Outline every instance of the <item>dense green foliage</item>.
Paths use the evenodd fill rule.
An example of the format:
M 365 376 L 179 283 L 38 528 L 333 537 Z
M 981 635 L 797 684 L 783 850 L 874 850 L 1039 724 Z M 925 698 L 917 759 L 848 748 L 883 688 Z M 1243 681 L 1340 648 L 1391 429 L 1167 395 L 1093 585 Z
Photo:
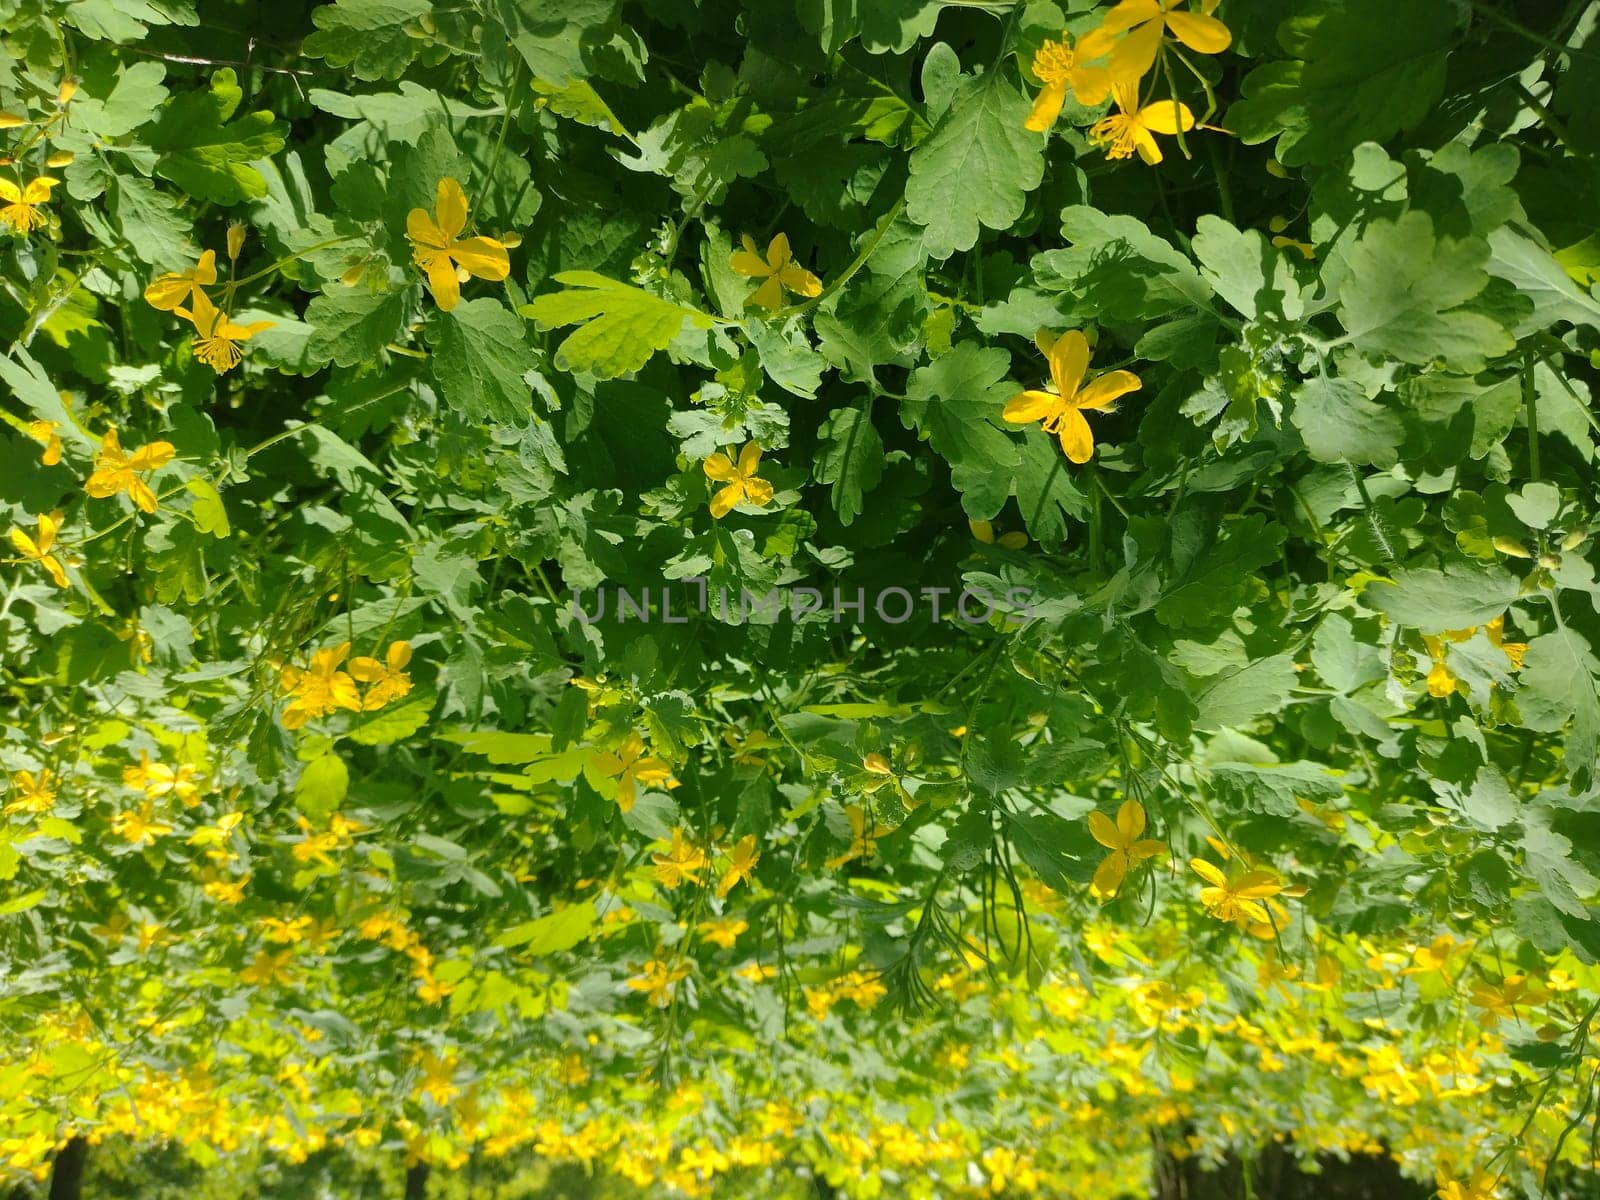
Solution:
M 0 589 L 0 1182 L 42 1177 L 69 1136 L 170 1169 L 300 1195 L 331 1155 L 344 1182 L 429 1163 L 440 1196 L 531 1156 L 673 1194 L 773 1195 L 813 1175 L 852 1197 L 1145 1192 L 1153 1161 L 1247 1159 L 1275 1138 L 1299 1155 L 1385 1154 L 1450 1200 L 1593 1186 L 1600 1056 L 1589 1039 L 1600 972 L 1600 584 L 1596 577 L 1600 4 L 1494 0 L 946 3 L 941 0 L 364 0 L 262 9 L 238 0 L 0 0 L 0 501 L 12 531 Z

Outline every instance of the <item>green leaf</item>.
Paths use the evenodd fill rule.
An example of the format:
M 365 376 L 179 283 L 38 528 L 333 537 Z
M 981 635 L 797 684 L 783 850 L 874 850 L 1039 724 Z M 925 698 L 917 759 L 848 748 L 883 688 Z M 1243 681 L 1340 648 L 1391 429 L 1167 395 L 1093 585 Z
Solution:
M 430 0 L 339 0 L 337 4 L 320 6 L 310 14 L 317 31 L 306 36 L 300 47 L 306 56 L 325 60 L 331 68 L 350 68 L 357 78 L 372 81 L 398 78 L 413 59 L 422 43 L 412 36 L 406 25 L 431 12 Z
M 512 44 L 536 77 L 560 86 L 587 75 L 586 52 L 610 40 L 620 5 L 618 0 L 562 0 L 561 4 L 521 5 L 519 13 L 523 26 L 512 36 Z
M 389 705 L 372 714 L 365 714 L 360 723 L 352 728 L 346 736 L 352 741 L 365 745 L 385 745 L 404 740 L 422 729 L 429 721 L 436 698 L 428 694 L 410 698 L 401 703 Z
M 1439 359 L 1458 371 L 1480 371 L 1486 359 L 1508 352 L 1515 340 L 1495 318 L 1460 308 L 1484 290 L 1489 278 L 1484 268 L 1489 256 L 1489 244 L 1479 239 L 1435 238 L 1433 222 L 1425 212 L 1408 211 L 1395 220 L 1377 219 L 1368 225 L 1348 254 L 1349 273 L 1339 286 L 1339 318 L 1354 344 L 1369 354 L 1424 366 Z
M 122 137 L 154 118 L 169 94 L 164 83 L 166 68 L 159 62 L 139 61 L 118 66 L 115 85 L 103 100 L 81 92 L 71 105 L 71 128 L 83 130 L 104 142 Z
M 601 378 L 615 378 L 642 368 L 654 353 L 666 348 L 681 331 L 686 320 L 696 329 L 710 329 L 714 319 L 703 312 L 589 271 L 570 271 L 555 275 L 556 280 L 571 287 L 538 297 L 518 310 L 547 328 L 580 324 L 558 347 L 557 361 L 565 370 L 590 372 Z
M 1520 580 L 1499 566 L 1465 562 L 1448 562 L 1442 569 L 1430 568 L 1405 569 L 1395 572 L 1392 580 L 1378 580 L 1368 584 L 1362 598 L 1368 605 L 1385 614 L 1393 621 L 1432 633 L 1478 626 L 1503 615 L 1520 590 Z
M 258 111 L 230 121 L 243 98 L 232 68 L 221 68 L 212 75 L 209 92 L 187 92 L 172 98 L 150 136 L 151 147 L 161 153 L 155 172 L 176 184 L 191 196 L 226 206 L 267 195 L 266 179 L 250 164 L 282 149 L 287 126 L 275 121 L 272 112 Z
M 380 360 L 386 346 L 399 335 L 405 320 L 409 299 L 407 290 L 373 292 L 358 288 L 341 288 L 314 297 L 306 311 L 306 320 L 313 328 L 306 349 L 309 358 L 316 363 L 331 362 L 340 367 L 351 367 Z M 467 304 L 486 303 L 497 306 L 492 299 Z
M 520 427 L 527 424 L 532 411 L 532 388 L 523 376 L 535 370 L 538 358 L 524 339 L 524 324 L 496 299 L 482 298 L 459 303 L 450 313 L 436 312 L 429 317 L 425 332 L 433 351 L 432 369 L 436 382 L 449 406 L 468 418 L 483 419 Z
M 493 938 L 493 945 L 504 949 L 521 948 L 529 955 L 546 955 L 571 949 L 587 938 L 599 918 L 592 901 L 583 900 L 540 918 L 511 927 Z
M 1061 212 L 1061 231 L 1068 248 L 1037 253 L 1031 260 L 1031 273 L 1038 286 L 1048 291 L 1069 293 L 1076 302 L 1073 309 L 1084 318 L 1098 321 L 1147 319 L 1179 310 L 1210 309 L 1213 287 L 1199 274 L 1190 258 L 1148 228 L 1139 218 L 1123 214 L 1109 214 L 1087 205 L 1071 205 Z
M 1049 888 L 1070 893 L 1093 878 L 1096 847 L 1083 822 L 1072 822 L 1048 812 L 1014 814 L 1008 817 L 1005 826 L 1017 854 Z
M 1249 145 L 1277 136 L 1276 157 L 1287 166 L 1335 162 L 1363 141 L 1381 142 L 1419 123 L 1444 90 L 1447 54 L 1456 41 L 1456 9 L 1446 0 L 1412 0 L 1399 20 L 1390 0 L 1352 0 L 1328 8 L 1305 41 L 1300 60 L 1258 66 L 1242 83 L 1243 98 L 1230 106 L 1225 124 Z M 1284 22 L 1285 33 L 1301 22 Z
M 1386 470 L 1398 461 L 1398 450 L 1406 434 L 1400 416 L 1367 397 L 1359 384 L 1352 379 L 1316 376 L 1303 382 L 1295 392 L 1289 418 L 1299 431 L 1311 457 L 1320 462 L 1342 462 L 1370 464 Z
M 190 479 L 184 487 L 194 498 L 190 511 L 197 529 L 220 539 L 230 537 L 231 530 L 225 505 L 216 488 L 207 479 L 196 477 Z
M 1487 269 L 1490 273 L 1515 285 L 1521 293 L 1533 301 L 1533 311 L 1522 320 L 1514 331 L 1518 337 L 1545 329 L 1559 321 L 1600 328 L 1600 302 L 1577 286 L 1554 256 L 1531 238 L 1502 225 L 1488 234 L 1490 253 Z
M 349 771 L 344 761 L 335 754 L 326 753 L 308 763 L 302 771 L 294 789 L 296 807 L 311 817 L 323 817 L 337 810 L 347 795 L 349 783 Z
M 1530 640 L 1523 662 L 1516 699 L 1523 726 L 1534 731 L 1554 733 L 1566 730 L 1563 756 L 1576 789 L 1585 791 L 1592 783 L 1596 761 L 1600 758 L 1600 691 L 1596 691 L 1600 665 L 1585 637 L 1564 625 Z
M 957 250 L 968 250 L 977 243 L 981 228 L 1010 229 L 1022 215 L 1028 194 L 1042 181 L 1044 138 L 1023 128 L 1031 104 L 1004 72 L 998 70 L 963 80 L 945 116 L 931 134 L 911 155 L 905 195 L 907 217 L 926 228 L 924 244 L 931 257 L 944 260 Z
M 152 267 L 168 270 L 188 270 L 198 257 L 193 235 L 193 221 L 181 209 L 176 201 L 136 174 L 115 175 L 110 190 L 111 211 L 132 253 L 142 262 Z
M 1239 762 L 1228 762 L 1213 764 L 1210 777 L 1220 799 L 1249 811 L 1279 817 L 1294 817 L 1299 811 L 1296 799 L 1303 798 L 1317 803 L 1335 799 L 1343 795 L 1342 785 L 1320 763 L 1299 761 L 1282 764 L 1262 765 Z
M 1018 389 L 1006 379 L 1010 357 L 1002 350 L 964 341 L 926 367 L 917 368 L 910 377 L 900 409 L 902 424 L 917 431 L 950 464 L 954 486 L 962 493 L 962 505 L 968 516 L 976 520 L 993 519 L 1010 495 L 1019 452 L 1011 438 L 993 425 L 1005 403 Z
M 882 440 L 870 419 L 870 400 L 860 408 L 834 409 L 817 433 L 822 444 L 814 468 L 817 481 L 831 485 L 829 496 L 842 525 L 849 526 L 861 512 L 864 493 L 872 490 L 881 478 L 884 459 Z

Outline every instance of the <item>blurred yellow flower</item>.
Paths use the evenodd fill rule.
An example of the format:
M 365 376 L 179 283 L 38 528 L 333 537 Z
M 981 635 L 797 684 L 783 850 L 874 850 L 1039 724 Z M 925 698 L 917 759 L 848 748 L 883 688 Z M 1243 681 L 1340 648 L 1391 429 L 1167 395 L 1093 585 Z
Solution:
M 138 508 L 147 513 L 154 513 L 158 505 L 157 497 L 143 477 L 162 468 L 175 458 L 175 447 L 167 441 L 155 441 L 127 453 L 121 448 L 117 429 L 111 428 L 105 433 L 90 476 L 85 484 L 85 491 L 90 497 L 100 499 L 126 493 Z
M 390 643 L 384 661 L 361 655 L 350 660 L 348 671 L 352 678 L 367 685 L 360 706 L 364 712 L 375 710 L 394 700 L 409 694 L 413 684 L 405 670 L 413 654 L 409 641 L 399 640 Z
M 671 770 L 667 763 L 656 757 L 646 755 L 642 736 L 636 731 L 630 731 L 617 751 L 596 751 L 590 759 L 596 771 L 617 779 L 617 803 L 624 813 L 631 811 L 634 804 L 638 785 L 650 787 L 666 783 L 671 777 Z
M 218 278 L 215 263 L 215 252 L 207 249 L 201 255 L 195 268 L 181 273 L 170 272 L 159 275 L 145 289 L 143 295 L 147 303 L 161 311 L 172 311 L 204 294 L 203 288 L 215 284 Z
M 626 986 L 646 994 L 650 1002 L 657 1007 L 664 1008 L 670 1005 L 676 983 L 690 974 L 690 966 L 682 961 L 670 965 L 658 959 L 653 959 L 644 966 L 641 974 L 628 980 Z
M 13 527 L 9 532 L 9 538 L 15 548 L 24 560 L 34 563 L 48 575 L 57 587 L 65 588 L 69 586 L 63 565 L 58 557 L 51 553 L 59 527 L 59 515 L 51 513 L 37 516 L 37 533 L 32 537 L 19 527 Z

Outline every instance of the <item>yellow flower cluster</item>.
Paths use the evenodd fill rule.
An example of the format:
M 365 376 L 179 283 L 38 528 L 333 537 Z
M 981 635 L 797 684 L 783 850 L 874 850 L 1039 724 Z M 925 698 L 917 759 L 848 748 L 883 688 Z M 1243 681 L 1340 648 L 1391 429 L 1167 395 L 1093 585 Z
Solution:
M 1232 44 L 1231 30 L 1212 14 L 1218 0 L 1202 0 L 1201 12 L 1190 11 L 1181 0 L 1124 0 L 1106 11 L 1099 26 L 1072 44 L 1064 32 L 1059 40 L 1047 40 L 1035 54 L 1031 69 L 1043 86 L 1025 123 L 1027 129 L 1040 133 L 1052 128 L 1070 91 L 1082 106 L 1099 106 L 1110 94 L 1117 109 L 1090 127 L 1090 141 L 1105 148 L 1109 159 L 1138 155 L 1145 163 L 1159 163 L 1164 156 L 1154 134 L 1181 135 L 1197 124 L 1193 112 L 1173 94 L 1159 101 L 1150 96 L 1144 82 L 1158 64 L 1170 88 L 1174 75 L 1167 56 L 1174 57 L 1198 79 L 1204 79 L 1183 51 L 1216 55 Z
M 45 174 L 36 175 L 24 183 L 20 172 L 16 180 L 0 178 L 0 225 L 23 237 L 46 226 L 50 218 L 41 210 L 50 200 L 52 191 L 61 180 Z M 0 161 L 15 167 L 36 147 L 45 148 L 52 129 L 65 118 L 68 104 L 78 91 L 79 83 L 69 78 L 62 81 L 57 90 L 54 105 L 38 117 L 32 118 L 16 113 L 0 111 L 0 130 L 23 130 L 19 140 Z M 72 163 L 74 156 L 70 151 L 44 151 L 44 165 L 47 170 Z
M 220 375 L 238 365 L 242 358 L 241 343 L 274 326 L 275 322 L 261 320 L 242 326 L 229 316 L 235 290 L 241 281 L 232 277 L 232 269 L 243 246 L 244 232 L 242 225 L 233 225 L 228 229 L 227 250 L 230 263 L 230 279 L 225 288 L 222 308 L 218 308 L 206 289 L 217 283 L 216 255 L 213 250 L 203 251 L 195 267 L 187 271 L 166 273 L 159 276 L 145 289 L 144 299 L 157 310 L 173 312 L 193 325 L 196 335 L 192 344 L 195 357 Z
M 337 711 L 371 712 L 410 693 L 413 684 L 406 669 L 413 652 L 408 641 L 391 641 L 383 661 L 367 656 L 358 656 L 345 665 L 351 649 L 350 642 L 315 651 L 306 667 L 285 666 L 280 673 L 280 690 L 292 698 L 282 714 L 284 728 L 297 730 L 309 721 Z

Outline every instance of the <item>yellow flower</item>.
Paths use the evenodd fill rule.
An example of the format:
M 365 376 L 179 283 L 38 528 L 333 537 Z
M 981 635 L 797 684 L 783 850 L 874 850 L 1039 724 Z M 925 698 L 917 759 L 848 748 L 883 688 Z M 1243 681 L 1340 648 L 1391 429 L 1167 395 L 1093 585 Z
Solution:
M 1465 1180 L 1455 1176 L 1447 1167 L 1443 1172 L 1438 1191 L 1438 1200 L 1493 1200 L 1497 1193 L 1496 1180 L 1490 1173 L 1481 1168 L 1474 1170 L 1470 1178 Z
M 1054 391 L 1026 390 L 1009 399 L 1002 414 L 1006 421 L 1019 424 L 1039 421 L 1046 433 L 1057 435 L 1068 461 L 1081 464 L 1092 459 L 1094 448 L 1093 434 L 1081 410 L 1106 410 L 1121 396 L 1143 386 L 1137 376 L 1125 370 L 1110 371 L 1084 386 L 1082 382 L 1091 358 L 1087 340 L 1081 331 L 1069 330 L 1054 338 L 1047 330 L 1039 330 L 1035 342 L 1048 358 Z
M 1125 158 L 1137 153 L 1146 164 L 1162 162 L 1163 154 L 1153 135 L 1157 133 L 1171 135 L 1194 128 L 1195 118 L 1187 105 L 1169 100 L 1159 100 L 1140 106 L 1137 83 L 1118 80 L 1112 90 L 1119 111 L 1101 118 L 1088 130 L 1091 143 L 1105 146 L 1108 159 Z
M 160 275 L 147 286 L 143 294 L 148 304 L 161 311 L 173 311 L 186 302 L 194 302 L 196 298 L 204 295 L 203 288 L 215 284 L 218 278 L 215 263 L 215 251 L 205 250 L 194 269 L 180 273 L 171 272 Z
M 34 420 L 29 423 L 27 428 L 30 436 L 45 445 L 40 460 L 41 464 L 47 466 L 57 465 L 61 460 L 63 447 L 62 440 L 56 431 L 59 426 L 58 422 L 46 420 Z
M 153 844 L 156 839 L 173 832 L 173 827 L 154 818 L 153 804 L 146 802 L 138 811 L 128 810 L 114 814 L 109 825 L 114 833 L 136 847 Z
M 1443 640 L 1438 636 L 1424 635 L 1423 640 L 1433 663 L 1425 681 L 1429 695 L 1438 698 L 1446 698 L 1455 693 L 1459 686 L 1459 681 L 1447 665 Z
M 1453 958 L 1469 949 L 1474 944 L 1470 941 L 1458 943 L 1447 933 L 1438 935 L 1429 946 L 1419 947 L 1413 951 L 1414 966 L 1404 968 L 1401 974 L 1408 975 L 1428 974 L 1434 972 L 1444 973 Z
M 11 778 L 11 789 L 15 794 L 6 802 L 4 810 L 7 814 L 19 813 L 40 814 L 47 812 L 53 807 L 56 797 L 53 774 L 48 770 L 42 770 L 37 774 L 24 770 L 15 773 Z
M 1518 1008 L 1540 1005 L 1550 998 L 1550 993 L 1542 987 L 1529 981 L 1525 975 L 1519 973 L 1505 976 L 1499 985 L 1480 983 L 1472 989 L 1472 1004 L 1483 1010 L 1482 1019 L 1484 1025 L 1492 1027 L 1502 1019 L 1519 1019 Z
M 197 335 L 193 343 L 195 357 L 221 375 L 238 364 L 243 358 L 238 344 L 275 325 L 273 321 L 256 321 L 244 327 L 232 321 L 230 316 L 217 310 L 205 293 L 197 288 L 193 292 L 191 309 L 175 308 L 175 313 L 193 323 Z
M 121 448 L 117 431 L 113 428 L 106 431 L 92 472 L 85 484 L 85 491 L 91 498 L 106 498 L 126 492 L 137 507 L 148 514 L 157 510 L 157 497 L 142 477 L 166 466 L 175 457 L 175 446 L 165 441 L 156 441 L 127 453 Z
M 220 904 L 237 904 L 243 900 L 245 888 L 249 881 L 250 876 L 244 876 L 231 880 L 223 877 L 213 868 L 208 867 L 202 873 L 202 891 L 207 897 Z
M 753 878 L 753 872 L 759 860 L 760 856 L 756 848 L 757 838 L 752 834 L 741 838 L 735 845 L 731 854 L 729 865 L 721 877 L 716 890 L 718 897 L 725 897 L 739 881 L 750 882 Z
M 62 563 L 51 551 L 59 528 L 59 516 L 52 514 L 39 514 L 37 521 L 37 536 L 30 536 L 19 527 L 13 527 L 9 532 L 9 537 L 13 545 L 24 560 L 34 562 L 49 575 L 57 587 L 64 588 L 69 586 Z
M 706 856 L 698 847 L 687 841 L 681 828 L 673 828 L 670 847 L 664 852 L 657 852 L 652 855 L 657 882 L 670 889 L 675 889 L 685 881 L 700 883 L 699 873 L 707 866 Z
M 307 668 L 284 666 L 280 676 L 280 689 L 294 696 L 282 715 L 285 729 L 298 729 L 311 719 L 324 716 L 338 709 L 361 711 L 362 703 L 355 681 L 350 674 L 340 668 L 349 653 L 351 644 L 347 643 L 314 652 Z
M 240 972 L 239 977 L 241 981 L 258 987 L 266 987 L 282 980 L 287 980 L 291 976 L 290 965 L 295 957 L 292 949 L 274 953 L 264 949 L 257 952 L 251 964 Z
M 243 821 L 243 813 L 234 812 L 226 814 L 219 818 L 216 826 L 203 826 L 196 830 L 187 840 L 187 844 L 201 847 L 216 848 L 224 845 L 230 840 L 232 833 Z
M 732 949 L 739 935 L 749 929 L 748 923 L 740 918 L 724 916 L 711 920 L 700 922 L 697 928 L 706 940 L 724 949 Z
M 870 857 L 875 851 L 876 838 L 890 831 L 886 825 L 875 825 L 869 829 L 867 812 L 861 805 L 847 805 L 844 810 L 850 823 L 852 834 L 851 844 L 842 854 L 831 857 L 825 864 L 829 869 L 834 869 L 853 859 Z
M 1491 644 L 1502 650 L 1514 670 L 1520 670 L 1528 647 L 1527 643 L 1508 642 L 1504 641 L 1504 615 L 1493 619 L 1484 626 L 1484 631 Z
M 1043 132 L 1051 128 L 1057 119 L 1070 88 L 1079 104 L 1091 107 L 1100 104 L 1108 93 L 1111 81 L 1107 69 L 1083 66 L 1073 47 L 1067 44 L 1064 32 L 1061 40 L 1047 40 L 1040 46 L 1032 61 L 1032 70 L 1043 86 L 1024 125 L 1028 131 Z
M 786 234 L 780 232 L 771 239 L 763 260 L 754 241 L 748 234 L 741 237 L 742 249 L 733 252 L 730 258 L 731 269 L 742 276 L 764 280 L 748 300 L 773 311 L 781 308 L 784 290 L 809 298 L 819 296 L 822 286 L 818 277 L 795 262 Z
M 1268 911 L 1260 902 L 1278 894 L 1284 887 L 1274 872 L 1263 870 L 1249 870 L 1230 881 L 1220 869 L 1206 860 L 1191 858 L 1190 866 L 1209 886 L 1201 889 L 1200 898 L 1207 911 L 1217 919 L 1244 926 L 1250 923 L 1269 925 L 1270 919 Z
M 1028 535 L 1019 531 L 1002 532 L 997 538 L 992 521 L 976 521 L 969 519 L 968 524 L 973 537 L 981 543 L 987 545 L 997 544 L 1003 548 L 1013 550 L 1025 548 L 1029 541 Z
M 0 224 L 7 224 L 16 232 L 25 234 L 46 224 L 46 217 L 37 209 L 49 201 L 51 189 L 60 181 L 52 177 L 39 176 L 21 188 L 10 180 L 0 179 L 0 201 L 6 202 L 0 209 Z
M 670 966 L 658 959 L 653 959 L 644 966 L 641 975 L 631 978 L 627 982 L 628 987 L 646 994 L 652 1004 L 663 1009 L 670 1005 L 676 982 L 686 977 L 691 972 L 688 963 L 678 962 Z
M 362 711 L 372 711 L 408 694 L 413 687 L 405 668 L 411 659 L 412 651 L 409 641 L 393 641 L 388 648 L 385 661 L 381 662 L 371 657 L 359 656 L 350 661 L 348 674 L 356 680 L 368 685 L 362 700 Z
M 773 498 L 774 490 L 771 483 L 758 477 L 756 473 L 762 452 L 758 443 L 747 442 L 735 458 L 731 451 L 714 453 L 703 462 L 704 474 L 711 480 L 726 484 L 713 495 L 710 505 L 711 514 L 716 520 L 724 517 L 742 502 L 747 502 L 758 508 L 766 506 Z
M 1140 838 L 1146 826 L 1146 812 L 1138 801 L 1129 799 L 1121 805 L 1114 823 L 1102 813 L 1094 812 L 1087 816 L 1089 831 L 1096 841 L 1111 851 L 1102 861 L 1096 871 L 1092 886 L 1099 895 L 1109 897 L 1117 892 L 1130 869 L 1140 861 L 1163 853 L 1166 847 L 1159 841 Z
M 1124 0 L 1105 13 L 1101 26 L 1079 42 L 1080 57 L 1096 58 L 1110 51 L 1109 74 L 1117 81 L 1137 82 L 1154 64 L 1164 34 L 1169 33 L 1189 49 L 1206 54 L 1220 53 L 1231 44 L 1231 32 L 1223 22 L 1205 13 L 1194 13 L 1176 7 L 1178 0 Z
M 663 784 L 671 779 L 671 770 L 667 763 L 657 757 L 645 755 L 643 739 L 637 731 L 630 731 L 617 752 L 599 751 L 592 756 L 591 761 L 596 770 L 603 774 L 617 779 L 617 802 L 622 812 L 630 812 L 635 801 L 637 785 L 642 784 L 647 787 Z
M 426 273 L 435 302 L 441 311 L 452 311 L 459 301 L 459 284 L 472 276 L 498 282 L 509 275 L 509 256 L 503 243 L 487 237 L 459 238 L 467 226 L 468 202 L 460 185 L 455 179 L 446 177 L 437 182 L 435 216 L 420 208 L 411 209 L 407 219 L 407 235 L 413 247 L 413 261 Z

